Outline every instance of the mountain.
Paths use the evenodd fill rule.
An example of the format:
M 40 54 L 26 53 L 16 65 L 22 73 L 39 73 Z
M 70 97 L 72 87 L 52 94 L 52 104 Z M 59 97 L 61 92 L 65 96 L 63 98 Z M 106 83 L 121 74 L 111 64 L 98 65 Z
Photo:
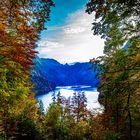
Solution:
M 94 72 L 92 64 L 88 62 L 79 63 L 79 62 L 71 64 L 64 64 L 64 65 L 53 59 L 49 59 L 41 58 L 37 57 L 35 60 L 35 66 L 33 70 L 32 71 L 32 80 L 35 84 L 37 93 L 40 94 L 44 93 L 51 90 L 55 88 L 55 86 L 66 86 L 83 85 L 92 86 L 96 87 L 99 83 L 99 81 L 96 77 L 95 79 L 96 72 Z
M 31 72 L 31 79 L 34 84 L 34 90 L 37 95 L 41 95 L 49 92 L 50 91 L 54 90 L 56 86 L 54 83 L 47 80 L 44 74 L 40 68 L 44 67 L 43 66 L 40 58 L 38 57 L 37 56 L 35 60 L 34 58 L 34 65 L 35 63 L 34 67 Z

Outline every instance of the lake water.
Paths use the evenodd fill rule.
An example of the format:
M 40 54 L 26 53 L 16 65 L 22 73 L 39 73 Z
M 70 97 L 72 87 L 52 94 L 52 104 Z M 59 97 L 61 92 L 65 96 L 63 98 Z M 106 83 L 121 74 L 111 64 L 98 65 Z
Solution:
M 61 94 L 61 95 L 67 98 L 73 95 L 73 93 L 77 91 L 77 92 L 80 91 L 84 92 L 86 96 L 87 100 L 87 107 L 88 109 L 98 111 L 102 109 L 102 106 L 99 104 L 98 99 L 99 91 L 98 93 L 97 88 L 95 88 L 88 86 L 65 86 L 61 87 L 58 87 L 54 90 L 56 91 L 52 91 L 44 95 L 41 95 L 37 97 L 40 100 L 42 100 L 45 110 L 49 105 L 51 102 L 52 104 L 52 94 L 55 92 L 56 95 L 59 91 Z

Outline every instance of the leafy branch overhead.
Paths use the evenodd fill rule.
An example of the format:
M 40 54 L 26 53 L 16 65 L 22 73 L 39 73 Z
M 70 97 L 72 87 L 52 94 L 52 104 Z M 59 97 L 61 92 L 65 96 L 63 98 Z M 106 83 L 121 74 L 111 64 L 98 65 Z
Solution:
M 87 4 L 87 8 L 86 12 L 90 13 L 88 14 L 95 13 L 95 19 L 94 17 L 95 22 L 93 24 L 93 30 L 95 35 L 98 34 L 102 35 L 102 37 L 108 37 L 108 33 L 114 24 L 115 25 L 116 25 L 121 31 L 122 29 L 125 35 L 134 34 L 132 35 L 137 36 L 139 35 L 139 31 L 137 30 L 140 25 L 140 1 L 138 0 L 105 0 L 107 1 L 101 0 L 90 0 Z
M 139 135 L 132 135 L 133 131 L 137 132 L 140 128 L 136 126 L 139 124 L 139 114 L 140 114 L 139 110 L 140 102 L 139 104 L 140 78 L 140 29 L 140 1 L 138 0 L 90 0 L 87 4 L 87 10 L 86 10 L 89 14 L 94 13 L 95 16 L 93 17 L 94 21 L 92 29 L 95 35 L 101 35 L 101 37 L 105 39 L 104 55 L 90 61 L 96 64 L 100 70 L 99 74 L 101 81 L 100 87 L 98 89 L 100 92 L 99 99 L 100 103 L 104 105 L 105 109 L 102 117 L 104 126 L 108 131 L 106 137 L 108 139 L 128 139 L 130 140 L 135 139 L 139 139 Z
M 7 60 L 16 62 L 21 65 L 22 68 L 27 69 L 33 64 L 32 60 L 35 56 L 36 53 L 34 49 L 37 47 L 36 43 L 39 38 L 39 35 L 40 31 L 44 29 L 44 23 L 48 20 L 49 20 L 50 7 L 54 5 L 52 1 L 50 0 L 19 0 L 1 0 L 0 3 L 0 31 L 1 35 L 0 42 L 0 56 L 5 58 Z M 8 65 L 10 64 L 4 64 L 7 62 L 1 62 L 3 64 Z

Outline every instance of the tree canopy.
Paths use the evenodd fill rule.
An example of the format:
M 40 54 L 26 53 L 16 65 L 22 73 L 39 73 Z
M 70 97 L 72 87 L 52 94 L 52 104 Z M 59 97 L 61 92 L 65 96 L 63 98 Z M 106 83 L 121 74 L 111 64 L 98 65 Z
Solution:
M 34 132 L 39 133 L 37 129 L 36 130 L 37 121 L 39 118 L 38 111 L 37 102 L 34 97 L 32 89 L 33 89 L 33 85 L 30 79 L 30 70 L 33 65 L 33 59 L 36 55 L 35 49 L 37 45 L 36 44 L 40 34 L 41 30 L 45 29 L 44 23 L 49 20 L 50 7 L 54 5 L 51 0 L 0 0 L 0 35 L 1 33 L 0 42 L 0 139 L 8 140 L 11 139 L 31 139 L 31 137 L 36 138 Z
M 105 109 L 102 117 L 104 126 L 108 131 L 106 137 L 112 139 L 138 139 L 139 137 L 138 133 L 139 127 L 136 125 L 139 124 L 138 117 L 140 113 L 139 110 L 140 103 L 138 102 L 139 98 L 140 82 L 140 38 L 140 34 L 139 30 L 140 26 L 140 0 L 129 0 L 125 1 L 119 0 L 106 0 L 108 1 L 100 0 L 90 0 L 87 4 L 87 10 L 86 10 L 89 14 L 94 13 L 94 18 L 93 16 L 94 21 L 92 29 L 95 35 L 101 35 L 101 37 L 105 39 L 104 56 L 101 56 L 91 61 L 95 64 L 98 64 L 98 67 L 100 67 L 100 73 L 101 84 L 99 88 L 100 94 L 100 102 L 104 105 Z M 133 135 L 133 130 L 138 134 Z

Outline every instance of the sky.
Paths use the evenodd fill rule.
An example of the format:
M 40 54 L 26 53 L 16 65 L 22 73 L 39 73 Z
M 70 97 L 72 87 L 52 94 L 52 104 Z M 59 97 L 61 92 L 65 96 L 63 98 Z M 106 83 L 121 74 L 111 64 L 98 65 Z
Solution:
M 104 41 L 99 37 L 101 36 L 93 36 L 93 31 L 91 31 L 93 19 L 94 15 L 89 15 L 85 13 L 86 5 L 87 0 L 54 0 L 55 6 L 55 7 L 51 9 L 51 16 L 50 14 L 51 21 L 47 22 L 45 25 L 47 28 L 47 30 L 43 31 L 42 30 L 40 42 L 39 40 L 38 45 L 39 46 L 37 49 L 39 52 L 39 57 L 44 58 L 50 58 L 55 59 L 61 63 L 66 64 L 64 63 L 83 62 L 87 62 L 91 59 L 103 55 L 103 51 Z

